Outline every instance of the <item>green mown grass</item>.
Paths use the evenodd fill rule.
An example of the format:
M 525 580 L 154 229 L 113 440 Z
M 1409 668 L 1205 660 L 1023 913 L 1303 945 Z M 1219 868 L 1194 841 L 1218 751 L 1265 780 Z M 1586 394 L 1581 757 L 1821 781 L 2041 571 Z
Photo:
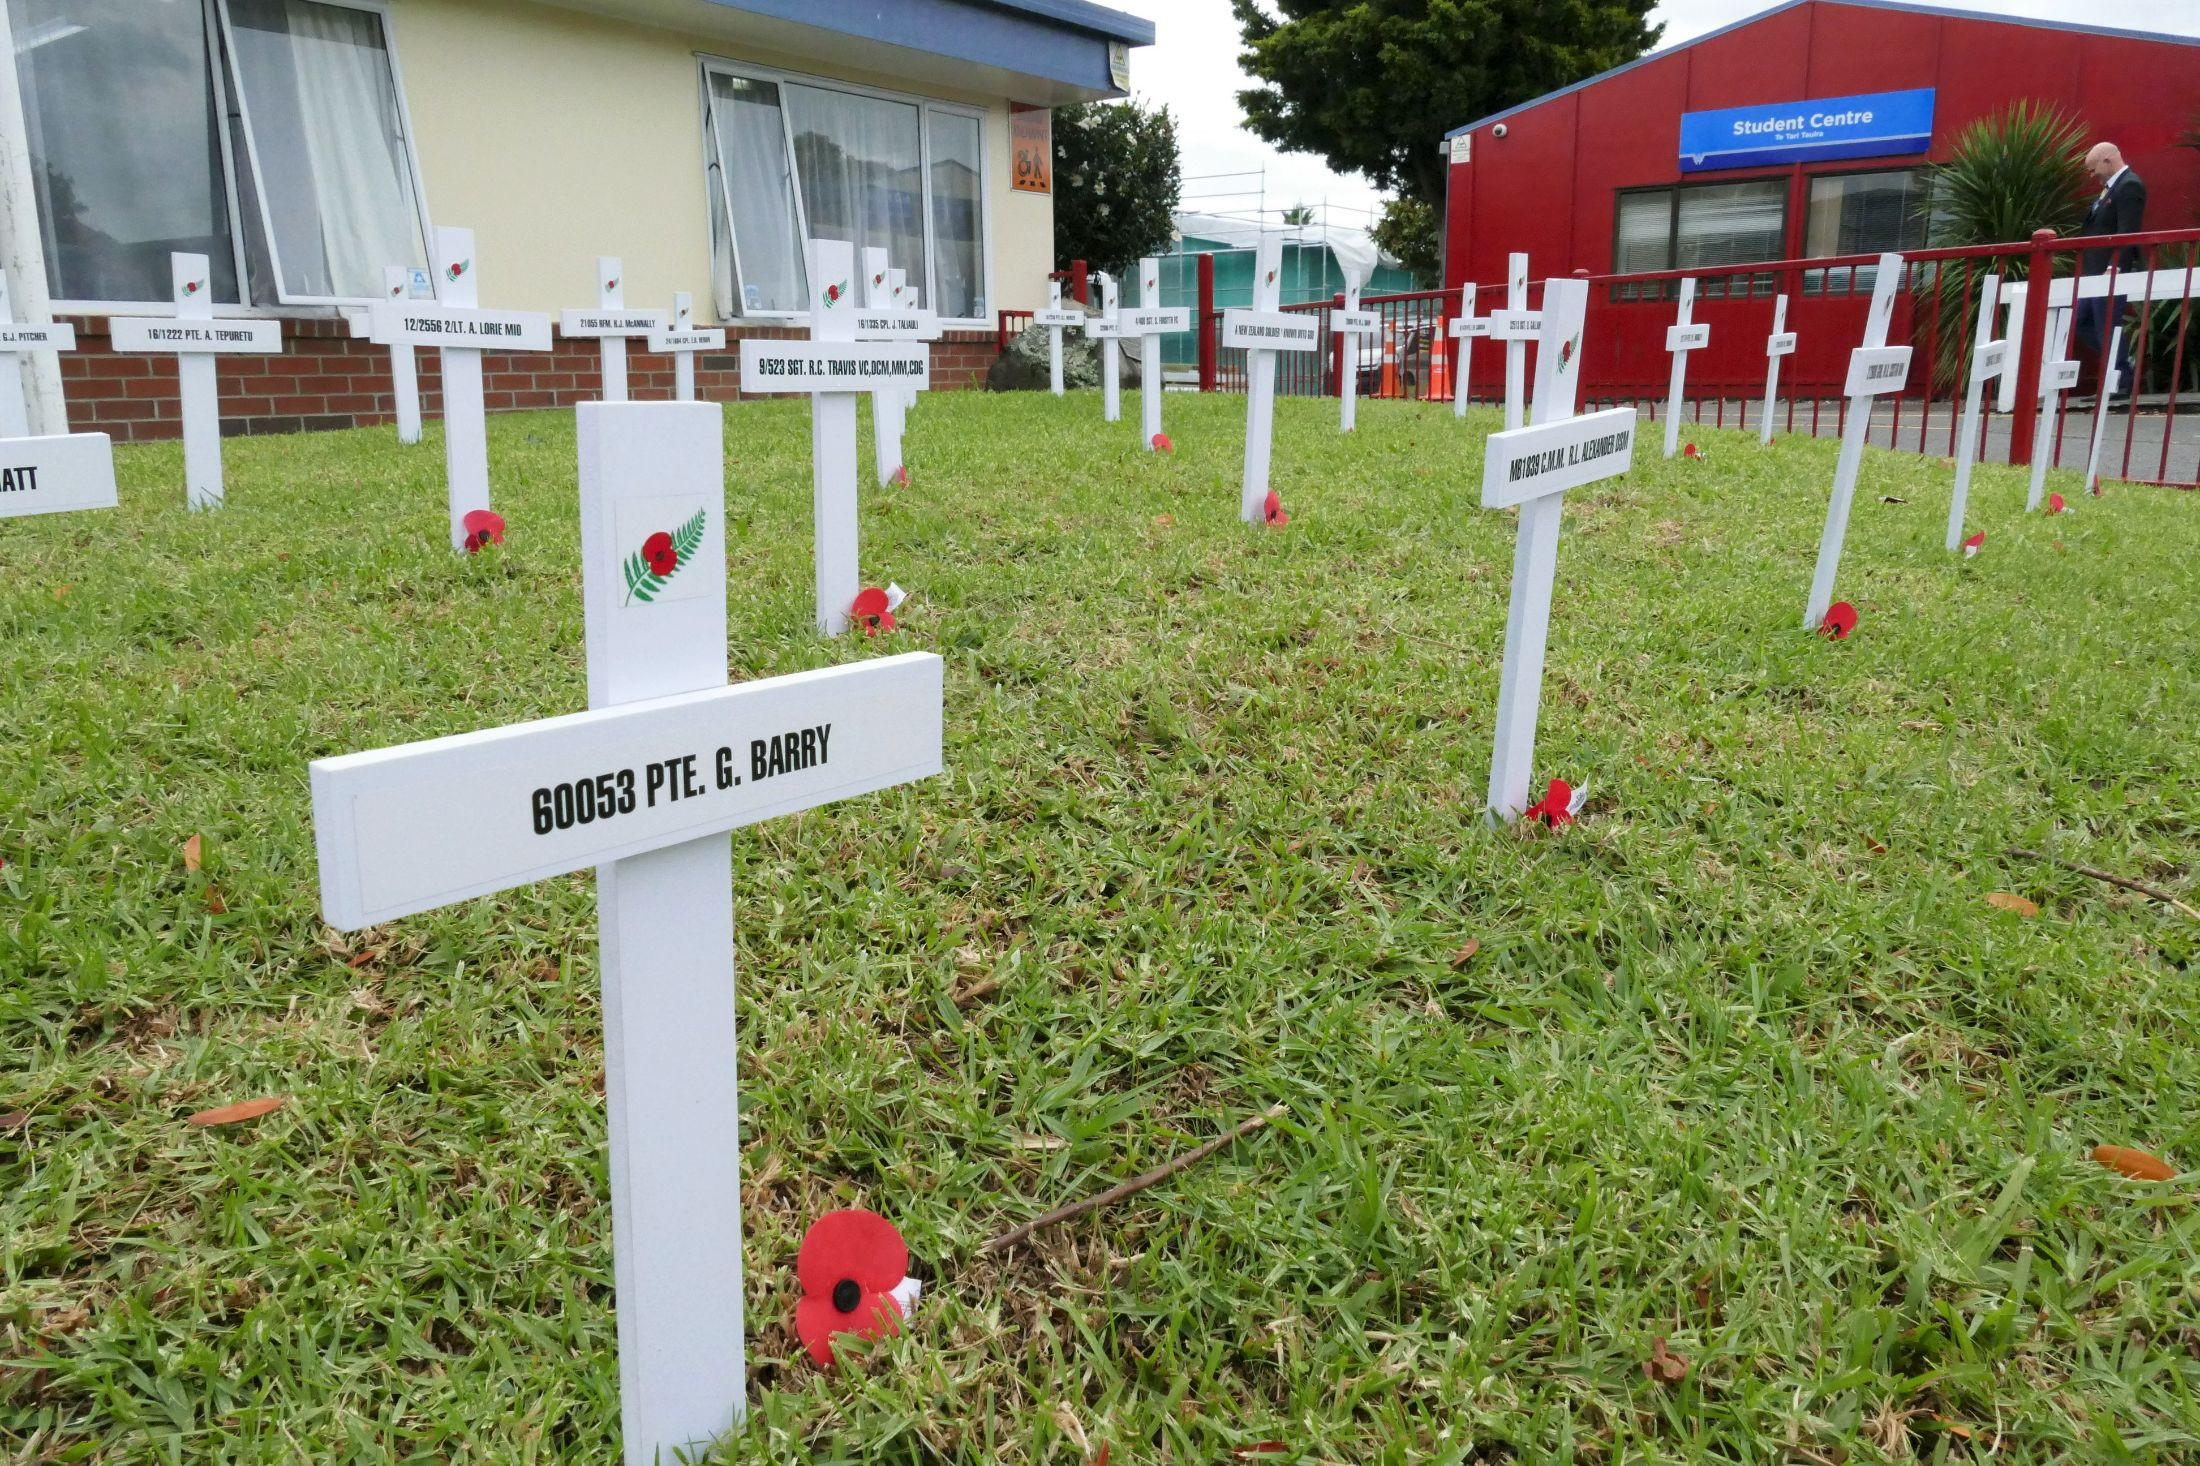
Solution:
M 1242 399 L 1171 397 L 1175 457 L 1148 457 L 1094 399 L 941 394 L 913 414 L 911 489 L 864 495 L 865 571 L 916 592 L 891 642 L 812 636 L 806 406 L 747 402 L 726 412 L 733 668 L 749 678 L 922 647 L 947 659 L 947 775 L 735 835 L 750 1379 L 741 1461 L 1211 1461 L 1274 1440 L 1287 1460 L 1863 1461 L 1998 1451 L 2006 1460 L 2192 1459 L 2200 1433 L 2200 1271 L 2190 1185 L 2127 1182 L 2088 1156 L 2103 1141 L 2200 1164 L 2195 922 L 2116 888 L 2002 852 L 2023 845 L 2186 891 L 2200 854 L 2199 498 L 2121 487 L 2064 519 L 2024 518 L 2017 475 L 1982 469 L 1972 498 L 1982 557 L 1943 554 L 1946 464 L 1871 453 L 1841 581 L 1864 621 L 1838 645 L 1798 629 L 1836 445 L 1707 432 L 1708 464 L 1646 462 L 1567 507 L 1537 770 L 1589 785 L 1586 819 L 1562 836 L 1485 829 L 1481 816 L 1511 563 L 1511 517 L 1477 508 L 1483 414 L 1370 402 L 1347 440 L 1326 401 L 1281 403 L 1275 476 L 1296 519 L 1279 532 L 1236 521 Z M 381 431 L 229 442 L 229 508 L 187 516 L 175 445 L 119 449 L 120 511 L 0 523 L 0 1055 L 0 1299 L 0 1436 L 19 1462 L 607 1461 L 617 1404 L 591 879 L 575 875 L 345 938 L 318 922 L 306 772 L 309 759 L 580 709 L 585 704 L 571 414 L 493 419 L 493 472 L 510 542 L 472 561 L 446 551 L 439 439 L 407 451 Z M 833 1205 L 868 1205 L 899 1221 L 929 1287 L 911 1332 L 824 1373 L 792 1337 L 796 1240 Z M 1148 1167 L 1276 1101 L 1288 1115 L 1192 1171 L 993 1261 L 986 1236 Z M 189 1129 L 198 1108 L 273 1093 L 290 1105 L 248 1126 Z M 1692 1363 L 1678 1384 L 1644 1376 L 1657 1337 Z M 1986 903 L 2001 890 L 2041 904 L 2031 920 Z

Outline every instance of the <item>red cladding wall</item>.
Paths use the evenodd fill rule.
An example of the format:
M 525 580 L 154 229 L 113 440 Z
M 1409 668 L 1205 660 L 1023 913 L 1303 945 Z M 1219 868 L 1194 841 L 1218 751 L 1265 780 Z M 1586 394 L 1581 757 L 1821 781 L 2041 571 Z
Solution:
M 2200 109 L 2200 44 L 2102 35 L 1977 17 L 1921 13 L 1822 0 L 1808 1 L 1507 115 L 1502 139 L 1485 123 L 1471 133 L 1471 160 L 1450 168 L 1445 267 L 1447 288 L 1468 280 L 1502 289 L 1509 251 L 1527 250 L 1534 276 L 1613 270 L 1615 193 L 1622 188 L 1774 177 L 1790 179 L 1787 255 L 1801 254 L 1809 175 L 1943 161 L 1966 125 L 2023 97 L 2048 100 L 2081 119 L 2088 137 L 2116 142 L 2149 187 L 2148 227 L 2182 228 L 2200 224 L 2200 151 L 2178 146 L 2176 137 Z M 1930 153 L 1682 174 L 1677 157 L 1681 112 L 1690 111 L 1929 87 L 1937 91 Z

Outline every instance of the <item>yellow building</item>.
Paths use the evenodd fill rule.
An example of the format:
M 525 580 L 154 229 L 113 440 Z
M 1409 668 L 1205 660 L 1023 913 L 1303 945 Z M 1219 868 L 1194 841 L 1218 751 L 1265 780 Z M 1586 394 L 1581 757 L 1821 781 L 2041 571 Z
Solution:
M 220 312 L 325 317 L 379 294 L 386 265 L 425 265 L 434 223 L 474 228 L 484 305 L 542 310 L 595 304 L 595 257 L 621 256 L 629 306 L 662 307 L 687 290 L 702 320 L 786 325 L 803 293 L 801 240 L 806 234 L 883 247 L 949 325 L 990 329 L 1000 308 L 1040 305 L 1052 259 L 1052 197 L 1015 186 L 1015 112 L 1124 94 L 1131 47 L 1152 43 L 1151 24 L 1081 0 L 29 0 L 4 0 L 23 120 L 0 180 L 28 178 L 29 199 L 0 199 L 0 240 L 18 275 L 35 259 L 47 290 L 15 293 L 71 317 L 140 309 L 167 301 L 170 251 L 207 253 Z

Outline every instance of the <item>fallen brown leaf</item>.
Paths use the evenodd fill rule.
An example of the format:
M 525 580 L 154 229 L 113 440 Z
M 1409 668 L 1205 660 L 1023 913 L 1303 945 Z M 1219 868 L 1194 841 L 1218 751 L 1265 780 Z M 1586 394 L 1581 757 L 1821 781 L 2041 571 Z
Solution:
M 182 847 L 182 856 L 185 870 L 195 872 L 201 869 L 202 845 L 201 836 L 194 834 L 185 841 Z
M 255 1119 L 281 1108 L 287 1104 L 288 1096 L 269 1096 L 203 1110 L 187 1117 L 187 1123 L 202 1127 L 225 1126 Z
M 1163 513 L 1154 515 L 1151 522 L 1157 526 L 1168 526 L 1174 523 L 1173 515 Z
M 2167 1161 L 2148 1152 L 2126 1147 L 2099 1145 L 2093 1150 L 2092 1155 L 2097 1162 L 2135 1180 L 2164 1181 L 2173 1179 L 2178 1173 L 2177 1169 Z
M 1654 1339 L 1652 1355 L 1641 1364 L 1645 1377 L 1655 1382 L 1675 1384 L 1685 1379 L 1689 1371 L 1690 1362 L 1687 1356 L 1669 1352 L 1666 1338 L 1660 1336 Z
M 89 1307 L 79 1304 L 66 1309 L 49 1311 L 39 1322 L 39 1333 L 50 1337 L 65 1336 L 77 1332 L 92 1321 L 92 1313 Z
M 1885 855 L 1888 851 L 1888 847 L 1876 839 L 1867 836 L 1865 842 L 1869 850 L 1876 855 Z
M 378 954 L 376 950 L 369 948 L 361 952 L 348 960 L 346 965 L 351 968 L 356 969 L 363 967 L 374 960 Z
M 1989 892 L 1985 898 L 1987 903 L 1998 908 L 2025 917 L 2036 917 L 2040 909 L 2037 904 L 2025 898 L 2006 892 Z
M 1454 970 L 1462 968 L 1477 955 L 1480 946 L 1478 939 L 1470 939 L 1454 952 L 1451 959 L 1451 965 Z
M 14 1130 L 26 1127 L 30 1118 L 27 1112 L 21 1111 L 15 1111 L 0 1115 L 0 1130 Z

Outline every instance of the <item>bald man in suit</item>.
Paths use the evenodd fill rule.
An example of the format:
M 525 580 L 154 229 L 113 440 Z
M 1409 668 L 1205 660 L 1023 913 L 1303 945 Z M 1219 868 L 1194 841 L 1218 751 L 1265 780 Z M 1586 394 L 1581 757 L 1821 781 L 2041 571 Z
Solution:
M 2090 206 L 2081 231 L 2082 236 L 2119 235 L 2143 231 L 2147 191 L 2143 180 L 2127 166 L 2115 144 L 2101 141 L 2090 150 L 2084 163 L 2088 172 L 2102 187 Z M 2104 356 L 2112 322 L 2120 315 L 2105 296 L 2078 301 L 2074 324 L 2078 340 L 2100 359 Z M 2105 274 L 2112 262 L 2120 275 L 2143 268 L 2138 247 L 2129 245 L 2118 248 L 2102 247 L 2082 251 L 2081 272 L 2086 275 Z M 2131 343 L 2128 331 L 2119 350 L 2116 366 L 2122 392 L 2129 393 L 2134 385 L 2130 380 Z

